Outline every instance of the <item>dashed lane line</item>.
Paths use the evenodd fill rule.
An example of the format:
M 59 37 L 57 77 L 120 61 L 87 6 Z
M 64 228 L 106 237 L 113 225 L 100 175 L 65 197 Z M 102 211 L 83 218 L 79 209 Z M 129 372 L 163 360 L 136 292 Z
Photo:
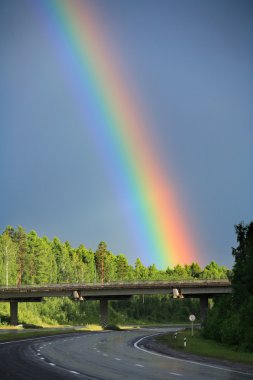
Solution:
M 74 374 L 79 375 L 80 373 L 76 371 L 72 370 L 69 371 L 69 372 Z
M 138 367 L 140 367 L 144 368 L 144 366 L 140 364 L 134 364 Z

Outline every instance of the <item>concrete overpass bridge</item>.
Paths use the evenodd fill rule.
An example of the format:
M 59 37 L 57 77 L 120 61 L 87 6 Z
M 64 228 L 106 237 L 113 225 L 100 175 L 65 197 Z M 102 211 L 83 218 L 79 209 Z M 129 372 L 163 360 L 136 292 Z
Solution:
M 201 319 L 204 321 L 208 306 L 208 299 L 217 295 L 233 293 L 231 283 L 227 280 L 187 280 L 185 281 L 150 281 L 126 282 L 96 283 L 57 284 L 45 285 L 30 285 L 18 287 L 0 287 L 0 302 L 10 302 L 10 319 L 12 325 L 18 325 L 18 302 L 41 302 L 44 297 L 70 297 L 77 301 L 92 300 L 100 300 L 100 305 L 101 324 L 104 326 L 108 323 L 108 300 L 117 300 L 128 299 L 135 295 L 169 294 L 174 298 L 200 298 L 200 309 Z

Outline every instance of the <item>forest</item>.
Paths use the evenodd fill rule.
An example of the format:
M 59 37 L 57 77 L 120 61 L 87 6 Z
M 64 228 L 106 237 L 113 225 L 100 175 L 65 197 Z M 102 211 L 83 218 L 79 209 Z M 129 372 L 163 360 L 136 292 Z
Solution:
M 233 289 L 233 294 L 217 298 L 214 303 L 214 307 L 209 311 L 207 320 L 204 327 L 203 333 L 206 338 L 214 339 L 218 341 L 243 350 L 253 351 L 253 263 L 253 222 L 245 226 L 243 222 L 235 226 L 238 246 L 232 249 L 232 254 L 235 260 L 230 277 Z
M 82 243 L 76 248 L 72 247 L 69 241 L 61 242 L 59 238 L 55 237 L 51 240 L 46 236 L 40 237 L 34 230 L 27 232 L 20 226 L 16 228 L 8 225 L 5 230 L 0 236 L 0 286 L 16 286 L 40 284 L 69 283 L 89 283 L 119 281 L 172 280 L 193 279 L 221 279 L 228 278 L 231 274 L 227 268 L 212 261 L 206 267 L 202 268 L 196 263 L 182 266 L 178 264 L 172 268 L 168 267 L 163 270 L 158 269 L 154 264 L 146 267 L 138 257 L 133 265 L 129 264 L 126 255 L 122 254 L 115 255 L 108 248 L 106 243 L 102 241 L 98 244 L 96 251 L 86 248 Z M 116 323 L 133 323 L 137 322 L 156 323 L 187 321 L 188 315 L 193 312 L 198 316 L 199 312 L 198 301 L 188 299 L 176 301 L 164 296 L 135 296 L 131 301 L 111 301 L 109 309 L 110 320 Z M 99 312 L 98 301 L 77 303 L 67 298 L 58 299 L 54 298 L 39 304 L 20 304 L 19 311 L 20 318 L 23 322 L 40 324 L 97 323 L 99 319 Z M 0 316 L 2 323 L 8 323 L 9 304 L 0 303 Z

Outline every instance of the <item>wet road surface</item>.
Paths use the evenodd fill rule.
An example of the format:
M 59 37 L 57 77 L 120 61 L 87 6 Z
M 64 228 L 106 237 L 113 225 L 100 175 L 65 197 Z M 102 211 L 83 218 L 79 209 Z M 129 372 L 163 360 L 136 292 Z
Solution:
M 157 334 L 157 331 L 138 329 L 139 330 L 84 333 L 34 339 L 0 344 L 0 379 L 21 380 L 87 379 L 94 380 L 119 380 L 123 379 L 140 380 L 158 380 L 173 379 L 196 380 L 236 380 L 253 379 L 253 372 L 237 372 L 230 368 L 202 363 L 192 362 L 169 357 L 155 353 L 147 352 L 142 345 L 142 337 L 153 334 Z

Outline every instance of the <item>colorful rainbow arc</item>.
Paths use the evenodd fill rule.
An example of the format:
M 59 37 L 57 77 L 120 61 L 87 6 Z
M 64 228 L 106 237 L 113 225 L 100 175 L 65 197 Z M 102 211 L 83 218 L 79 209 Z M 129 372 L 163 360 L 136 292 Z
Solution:
M 140 242 L 145 245 L 147 252 L 155 262 L 163 266 L 190 263 L 199 258 L 198 252 L 194 246 L 190 228 L 184 224 L 185 215 L 180 207 L 173 184 L 168 181 L 161 165 L 157 160 L 151 136 L 147 132 L 145 117 L 139 111 L 132 100 L 134 95 L 123 81 L 123 75 L 119 71 L 115 63 L 117 59 L 111 51 L 105 38 L 105 32 L 102 28 L 103 24 L 89 1 L 50 0 L 43 3 L 44 21 L 51 35 L 51 40 L 61 57 L 68 66 L 68 74 L 75 83 L 73 89 L 76 93 L 80 107 L 84 107 L 84 98 L 93 108 L 94 114 L 100 126 L 99 132 L 111 164 L 116 172 L 117 182 L 121 185 L 122 196 L 126 195 L 131 198 L 131 210 L 129 217 Z

